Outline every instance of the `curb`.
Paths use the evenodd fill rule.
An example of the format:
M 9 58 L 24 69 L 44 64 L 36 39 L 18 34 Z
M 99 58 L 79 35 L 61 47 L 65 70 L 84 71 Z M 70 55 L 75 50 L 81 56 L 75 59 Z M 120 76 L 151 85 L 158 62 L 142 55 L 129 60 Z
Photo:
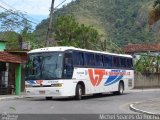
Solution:
M 133 106 L 136 104 L 139 104 L 143 102 L 137 102 L 129 105 L 130 110 L 131 110 L 135 112 L 146 114 L 151 115 L 160 116 L 160 114 L 157 114 L 143 110 L 139 109 Z
M 23 98 L 23 96 L 10 96 L 6 97 L 0 97 L 0 101 L 3 100 L 7 100 L 18 99 Z
M 127 92 L 135 93 L 140 92 L 153 91 L 157 91 L 155 92 L 160 91 L 160 89 L 156 88 L 158 89 L 134 89 L 134 88 L 130 90 L 127 90 Z

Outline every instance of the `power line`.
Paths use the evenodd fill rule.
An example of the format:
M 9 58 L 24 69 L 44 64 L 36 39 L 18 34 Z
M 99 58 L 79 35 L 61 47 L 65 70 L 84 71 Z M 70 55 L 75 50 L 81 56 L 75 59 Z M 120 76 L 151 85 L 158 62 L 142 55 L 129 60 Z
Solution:
M 18 14 L 15 14 L 16 11 L 13 11 L 6 8 L 0 5 L 1 8 L 7 11 L 8 11 L 13 14 L 17 16 L 27 20 L 29 22 L 37 25 L 39 23 L 36 23 L 32 21 L 27 19 L 23 16 Z
M 56 9 L 57 8 L 65 2 L 67 1 L 65 0 L 63 1 L 58 5 L 54 8 Z
M 0 2 L 1 2 L 9 7 L 14 11 L 21 11 L 19 10 L 18 10 L 13 7 L 7 3 L 2 0 L 0 0 Z M 39 23 L 41 22 L 37 20 L 27 15 L 26 14 L 27 17 L 32 19 L 34 21 Z M 24 12 L 26 13 L 25 10 Z M 23 12 L 23 11 L 22 10 L 22 12 Z
M 14 21 L 14 20 L 6 18 L 2 18 L 5 19 L 19 26 L 21 26 L 25 27 L 26 26 L 22 24 L 22 23 Z M 30 28 L 28 29 L 35 30 L 31 28 Z
M 50 15 L 49 19 L 49 23 L 47 31 L 46 40 L 46 46 L 49 46 L 51 43 L 52 40 L 53 44 L 55 44 L 55 41 L 52 35 L 53 27 L 52 25 L 53 21 L 53 15 L 55 8 L 57 8 L 65 2 L 67 0 L 62 1 L 58 6 L 54 7 L 54 4 L 55 0 L 52 0 L 51 5 Z
M 9 21 L 10 22 L 11 22 L 16 25 L 25 27 L 25 25 L 20 22 L 10 19 L 6 18 L 2 18 Z M 0 5 L 0 7 L 8 11 L 8 10 Z M 23 19 L 28 20 L 26 18 L 19 16 L 20 17 Z M 35 29 L 29 28 L 30 30 L 34 30 Z M 14 15 L 18 15 L 14 13 L 15 14 L 11 13 Z M 1 21 L 3 21 L 2 19 Z M 9 12 L 10 12 L 10 11 L 9 10 Z
M 51 9 L 50 13 L 49 20 L 48 28 L 46 38 L 46 46 L 49 46 L 51 43 L 51 38 L 54 44 L 54 38 L 52 36 L 52 26 L 53 18 L 54 4 L 55 0 L 52 0 L 51 5 Z
M 12 9 L 15 9 L 13 10 L 18 11 L 16 9 L 8 4 L 2 0 L 0 0 L 0 2 L 6 5 Z

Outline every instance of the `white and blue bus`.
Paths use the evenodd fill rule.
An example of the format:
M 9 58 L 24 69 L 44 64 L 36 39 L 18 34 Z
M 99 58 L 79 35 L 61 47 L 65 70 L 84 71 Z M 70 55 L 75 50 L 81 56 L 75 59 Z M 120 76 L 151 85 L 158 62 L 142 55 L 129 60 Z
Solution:
M 26 67 L 26 79 L 25 83 L 26 89 L 26 94 L 31 97 L 36 97 L 43 96 L 47 99 L 51 99 L 53 97 L 64 97 L 75 96 L 76 99 L 79 100 L 81 99 L 83 95 L 95 94 L 100 93 L 112 92 L 116 94 L 123 94 L 124 90 L 128 90 L 133 88 L 134 82 L 134 75 L 133 64 L 131 55 L 120 54 L 116 54 L 105 52 L 96 51 L 83 49 L 72 47 L 46 47 L 48 48 L 43 48 L 32 50 L 28 54 L 28 59 Z

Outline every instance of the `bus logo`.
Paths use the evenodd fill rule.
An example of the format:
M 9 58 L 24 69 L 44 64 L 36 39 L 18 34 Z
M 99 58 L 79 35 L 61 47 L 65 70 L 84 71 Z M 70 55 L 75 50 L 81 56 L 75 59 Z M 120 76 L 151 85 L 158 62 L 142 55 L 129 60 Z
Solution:
M 98 86 L 102 80 L 104 75 L 106 74 L 105 71 L 106 70 L 94 69 L 88 69 L 88 72 L 90 80 L 93 86 Z
M 36 80 L 36 83 L 40 85 L 42 84 L 43 80 Z

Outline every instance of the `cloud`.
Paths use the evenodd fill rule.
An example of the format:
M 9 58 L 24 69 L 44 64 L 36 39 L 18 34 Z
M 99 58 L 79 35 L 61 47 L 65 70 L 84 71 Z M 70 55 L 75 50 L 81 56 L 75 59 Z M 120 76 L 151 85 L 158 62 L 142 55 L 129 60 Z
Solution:
M 34 15 L 48 15 L 49 13 L 49 11 L 51 3 L 52 0 L 5 0 L 5 2 L 11 6 L 12 6 L 17 10 L 21 10 L 19 11 L 26 12 L 27 14 Z M 55 6 L 59 5 L 62 1 L 65 1 L 63 0 L 55 0 Z M 66 0 L 65 4 L 66 3 L 68 3 L 72 1 L 70 0 Z

